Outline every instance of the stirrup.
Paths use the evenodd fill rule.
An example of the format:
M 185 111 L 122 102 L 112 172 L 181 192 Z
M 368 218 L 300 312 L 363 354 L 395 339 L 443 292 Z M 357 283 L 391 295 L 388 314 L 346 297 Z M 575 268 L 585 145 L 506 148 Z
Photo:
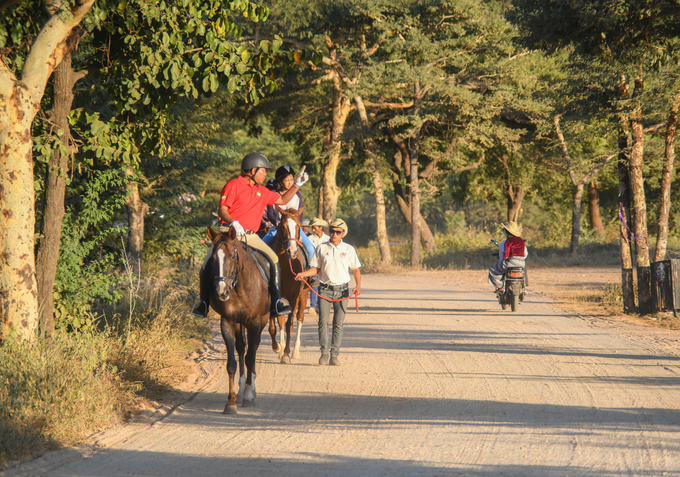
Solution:
M 286 315 L 292 313 L 292 309 L 288 300 L 284 298 L 280 298 L 276 303 L 273 310 L 276 316 Z
M 208 316 L 209 308 L 206 302 L 202 300 L 198 300 L 193 306 L 191 312 L 192 315 L 199 317 L 204 318 Z

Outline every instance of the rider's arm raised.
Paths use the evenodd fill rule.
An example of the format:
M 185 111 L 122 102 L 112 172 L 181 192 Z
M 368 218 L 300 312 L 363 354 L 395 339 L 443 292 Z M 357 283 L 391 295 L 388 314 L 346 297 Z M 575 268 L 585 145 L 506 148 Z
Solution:
M 288 203 L 295 195 L 298 191 L 299 189 L 293 185 L 291 188 L 282 195 L 280 197 L 275 203 L 275 205 L 284 205 Z
M 299 174 L 295 178 L 293 185 L 274 203 L 277 205 L 284 205 L 288 203 L 294 196 L 298 192 L 299 188 L 303 186 L 309 179 L 308 175 L 305 171 L 305 166 L 303 166 Z

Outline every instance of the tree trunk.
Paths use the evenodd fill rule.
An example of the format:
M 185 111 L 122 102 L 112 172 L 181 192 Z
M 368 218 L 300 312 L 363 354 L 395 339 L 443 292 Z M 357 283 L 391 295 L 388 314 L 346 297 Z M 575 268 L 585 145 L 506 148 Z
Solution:
M 127 195 L 126 202 L 127 206 L 129 223 L 127 256 L 129 264 L 134 274 L 141 275 L 143 254 L 144 236 L 144 218 L 150 207 L 140 199 L 138 183 L 135 181 L 131 181 L 126 185 Z M 131 177 L 134 171 L 129 166 L 125 173 Z
M 337 214 L 337 203 L 342 190 L 336 184 L 337 171 L 341 158 L 341 142 L 337 141 L 333 149 L 331 149 L 330 154 L 324 166 L 324 171 L 323 180 L 324 184 L 323 193 L 323 203 L 324 217 L 330 220 L 336 219 Z
M 320 179 L 319 187 L 317 193 L 318 194 L 317 199 L 317 217 L 322 218 L 320 219 L 325 219 L 324 214 L 324 172 L 325 168 L 322 162 L 320 173 L 321 181 Z
M 410 157 L 406 147 L 393 130 L 386 128 L 385 131 L 389 138 L 397 145 L 398 149 L 397 153 L 393 156 L 392 171 L 392 177 L 393 189 L 398 207 L 402 215 L 409 226 L 412 224 L 410 202 L 410 188 L 408 188 L 409 192 L 409 201 L 407 201 L 406 196 L 402 187 L 400 174 L 402 170 L 402 165 L 405 158 Z M 421 244 L 426 252 L 431 252 L 435 250 L 436 246 L 432 232 L 422 216 L 420 214 L 420 232 Z M 410 179 L 410 167 L 406 166 L 404 172 L 408 179 Z
M 411 222 L 412 233 L 411 248 L 411 266 L 416 268 L 420 267 L 421 258 L 420 247 L 421 238 L 420 221 L 421 216 L 420 211 L 419 176 L 419 155 L 420 137 L 423 126 L 422 124 L 411 133 L 409 141 L 410 190 Z M 414 114 L 418 116 L 421 96 L 420 83 L 417 79 L 414 84 Z
M 391 255 L 389 243 L 389 239 L 386 228 L 386 216 L 384 192 L 381 174 L 379 167 L 374 158 L 369 158 L 376 203 L 376 215 L 377 239 L 381 256 L 381 262 L 387 265 L 391 265 Z
M 651 273 L 648 247 L 649 243 L 647 228 L 646 203 L 644 189 L 644 179 L 642 173 L 644 146 L 644 138 L 641 107 L 637 107 L 631 120 L 631 128 L 633 143 L 629 161 L 629 176 L 632 199 L 635 252 L 637 273 L 637 282 L 639 313 L 648 314 L 653 311 L 653 305 L 651 293 Z M 635 79 L 635 86 L 636 96 L 642 91 L 643 83 L 641 79 Z
M 619 125 L 618 146 L 619 152 L 618 163 L 619 193 L 618 197 L 620 214 L 620 245 L 622 265 L 622 287 L 623 309 L 624 313 L 634 313 L 636 309 L 632 257 L 632 250 L 630 244 L 630 234 L 626 225 L 631 223 L 630 216 L 630 186 L 628 166 L 630 149 L 629 121 L 625 114 L 619 112 Z M 629 99 L 628 82 L 622 76 L 619 91 L 620 99 Z
M 0 231 L 0 341 L 13 329 L 18 338 L 28 340 L 35 337 L 39 322 L 34 250 L 35 221 L 31 125 L 40 105 L 47 82 L 54 69 L 71 50 L 78 38 L 72 31 L 92 7 L 94 0 L 82 0 L 57 6 L 35 39 L 24 64 L 21 82 L 17 79 L 4 62 L 0 61 L 0 162 L 0 210 L 3 222 Z
M 48 172 L 45 193 L 45 205 L 41 230 L 36 257 L 36 275 L 38 290 L 39 314 L 39 328 L 40 334 L 49 336 L 54 332 L 53 291 L 57 268 L 63 219 L 65 212 L 64 198 L 69 155 L 64 156 L 58 148 L 53 151 L 53 155 L 48 165 Z M 84 76 L 83 72 L 77 74 L 72 70 L 70 53 L 62 61 L 53 74 L 54 82 L 54 96 L 53 107 L 49 114 L 50 118 L 63 133 L 61 137 L 64 149 L 71 154 L 71 147 L 69 139 L 70 133 L 68 118 L 73 100 L 73 88 L 78 80 Z
M 420 221 L 421 217 L 420 212 L 418 166 L 418 142 L 419 138 L 416 137 L 411 139 L 411 146 L 410 150 L 411 154 L 410 160 L 411 180 L 410 195 L 412 236 L 411 245 L 411 267 L 419 267 L 421 259 L 420 252 L 421 233 L 420 226 Z
M 658 216 L 658 223 L 657 242 L 655 252 L 654 261 L 661 261 L 665 259 L 669 229 L 668 228 L 668 222 L 671 203 L 671 186 L 674 164 L 674 145 L 676 132 L 678 112 L 680 108 L 680 93 L 677 93 L 672 103 L 669 118 L 667 122 L 667 128 L 665 140 L 665 162 L 662 174 L 661 187 L 661 201 Z
M 620 212 L 623 217 L 620 217 L 620 245 L 622 265 L 622 286 L 623 308 L 625 313 L 634 313 L 636 310 L 633 273 L 632 252 L 630 244 L 630 234 L 626 225 L 631 223 L 630 216 L 630 201 L 629 184 L 628 163 L 629 149 L 628 120 L 622 117 L 620 120 L 622 126 L 620 130 L 618 139 L 619 149 L 618 171 L 619 181 L 619 193 L 618 197 L 620 208 Z
M 2 214 L 2 227 L 0 227 L 0 340 L 4 340 L 12 330 L 19 339 L 30 340 L 34 338 L 38 325 L 38 305 L 34 255 L 34 228 L 35 224 L 33 162 L 32 157 L 31 125 L 39 106 L 39 101 L 34 101 L 25 85 L 16 81 L 11 87 L 11 94 L 5 94 L 5 84 L 0 85 L 2 92 L 0 107 L 3 111 L 0 120 L 0 210 Z
M 589 219 L 591 226 L 594 230 L 596 235 L 603 236 L 605 232 L 601 217 L 599 193 L 597 183 L 594 181 L 590 181 L 588 189 L 589 207 Z
M 509 221 L 518 221 L 521 208 L 523 200 L 524 192 L 524 188 L 521 186 L 514 187 L 510 184 L 506 191 L 507 203 L 507 216 Z
M 341 160 L 342 144 L 341 138 L 347 119 L 352 108 L 352 103 L 350 99 L 345 97 L 343 93 L 343 89 L 341 81 L 336 73 L 334 77 L 334 89 L 330 132 L 328 140 L 325 146 L 329 155 L 323 167 L 323 217 L 332 219 L 336 218 L 337 212 L 337 204 L 341 191 L 336 182 L 337 172 Z
M 584 184 L 580 182 L 575 185 L 576 190 L 575 190 L 572 214 L 572 230 L 570 250 L 572 254 L 576 253 L 579 243 L 581 224 L 581 206 L 584 189 Z

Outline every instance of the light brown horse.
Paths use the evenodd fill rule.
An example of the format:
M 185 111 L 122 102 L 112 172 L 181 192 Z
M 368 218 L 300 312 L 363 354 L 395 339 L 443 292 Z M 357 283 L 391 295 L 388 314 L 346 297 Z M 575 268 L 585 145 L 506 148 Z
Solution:
M 211 260 L 206 269 L 210 276 L 211 290 L 210 306 L 221 316 L 221 331 L 227 350 L 227 370 L 229 377 L 229 388 L 228 401 L 223 412 L 229 414 L 237 414 L 237 401 L 241 401 L 243 406 L 253 405 L 256 396 L 255 383 L 256 352 L 260 343 L 261 334 L 269 319 L 269 296 L 268 287 L 261 275 L 252 254 L 237 237 L 233 228 L 225 233 L 216 232 L 208 226 L 208 235 L 213 245 Z M 237 396 L 234 380 L 237 367 L 234 351 L 238 352 L 239 390 Z M 247 354 L 245 352 L 245 336 L 248 340 Z M 247 370 L 247 378 L 244 374 L 244 363 Z
M 273 350 L 278 353 L 281 363 L 291 363 L 291 350 L 290 341 L 293 324 L 293 316 L 297 314 L 297 333 L 294 348 L 292 354 L 293 359 L 299 359 L 301 328 L 309 294 L 309 290 L 302 281 L 295 281 L 295 274 L 303 271 L 302 250 L 303 246 L 300 240 L 300 216 L 304 208 L 283 210 L 276 206 L 281 215 L 273 251 L 278 255 L 281 269 L 281 296 L 287 299 L 291 305 L 293 312 L 286 317 L 284 331 L 284 316 L 278 316 L 279 328 L 282 332 L 281 343 L 286 342 L 285 348 L 278 343 L 276 337 L 276 323 L 273 317 L 270 319 L 269 330 L 272 340 Z

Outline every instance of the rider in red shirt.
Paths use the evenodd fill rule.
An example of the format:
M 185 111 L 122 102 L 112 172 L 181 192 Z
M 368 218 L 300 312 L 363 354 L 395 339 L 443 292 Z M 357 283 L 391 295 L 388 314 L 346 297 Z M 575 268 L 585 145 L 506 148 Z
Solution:
M 268 171 L 272 168 L 266 157 L 257 151 L 244 156 L 241 175 L 227 183 L 223 188 L 219 204 L 218 215 L 220 222 L 220 231 L 225 232 L 233 227 L 239 240 L 264 253 L 268 258 L 272 266 L 269 287 L 272 305 L 271 312 L 274 316 L 289 314 L 292 310 L 287 300 L 280 297 L 280 270 L 277 256 L 273 251 L 256 233 L 260 226 L 262 215 L 267 205 L 285 205 L 309 179 L 303 169 L 297 176 L 292 187 L 282 195 L 263 186 Z M 200 299 L 193 307 L 192 314 L 203 317 L 207 316 L 209 310 L 210 294 L 210 267 L 206 266 L 212 255 L 211 250 L 205 260 L 201 272 Z

